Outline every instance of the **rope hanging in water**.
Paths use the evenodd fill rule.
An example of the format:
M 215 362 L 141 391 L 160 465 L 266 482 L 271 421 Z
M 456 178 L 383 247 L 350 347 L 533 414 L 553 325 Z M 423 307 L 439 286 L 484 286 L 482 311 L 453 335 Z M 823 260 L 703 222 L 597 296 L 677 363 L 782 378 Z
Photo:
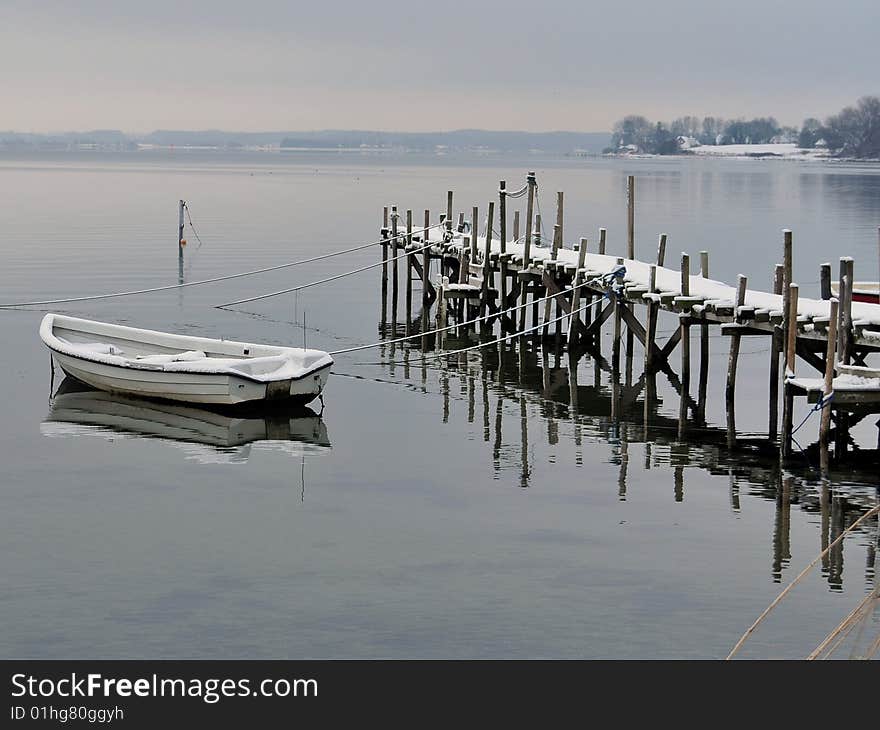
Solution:
M 389 242 L 388 238 L 309 258 L 254 270 L 190 282 L 178 283 L 143 289 L 111 293 L 45 300 L 8 303 L 0 303 L 0 309 L 12 309 L 33 306 L 90 301 L 145 294 L 197 286 L 231 280 L 298 266 L 319 261 L 365 249 Z M 419 230 L 423 232 L 445 224 L 437 224 Z
M 880 511 L 880 504 L 868 511 L 847 528 L 833 541 L 786 587 L 745 632 L 725 659 L 730 661 L 758 626 L 782 600 L 788 592 L 808 574 L 810 570 L 853 530 L 860 524 Z

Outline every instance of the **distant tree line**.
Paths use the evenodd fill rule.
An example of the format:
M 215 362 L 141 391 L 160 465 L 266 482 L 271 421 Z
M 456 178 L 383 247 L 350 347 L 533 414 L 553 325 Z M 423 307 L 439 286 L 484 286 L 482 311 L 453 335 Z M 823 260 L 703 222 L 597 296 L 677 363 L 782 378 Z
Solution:
M 764 144 L 771 143 L 796 143 L 799 147 L 809 149 L 821 147 L 838 156 L 860 158 L 880 158 L 880 97 L 867 96 L 860 99 L 855 106 L 849 106 L 822 122 L 815 118 L 806 118 L 800 130 L 780 125 L 774 117 L 727 120 L 710 116 L 701 119 L 694 116 L 680 117 L 669 123 L 653 122 L 642 116 L 628 115 L 614 125 L 611 146 L 604 151 L 612 153 L 628 151 L 662 155 L 680 153 L 695 145 Z

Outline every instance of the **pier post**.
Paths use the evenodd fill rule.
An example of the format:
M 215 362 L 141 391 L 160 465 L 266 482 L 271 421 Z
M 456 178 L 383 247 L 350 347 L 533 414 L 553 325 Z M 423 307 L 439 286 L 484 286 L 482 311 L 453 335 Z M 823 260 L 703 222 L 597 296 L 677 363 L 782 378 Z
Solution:
M 606 242 L 607 230 L 604 228 L 599 228 L 599 237 L 598 252 L 601 256 L 606 254 Z
M 627 257 L 630 261 L 635 259 L 634 242 L 635 195 L 635 176 L 629 175 L 627 179 Z
M 392 281 L 392 337 L 395 336 L 397 317 L 398 291 L 398 261 L 397 257 L 398 239 L 398 227 L 399 215 L 397 211 L 397 206 L 392 206 L 391 220 L 392 228 L 391 260 L 392 266 L 392 271 L 391 275 Z
M 446 223 L 446 231 L 449 238 L 451 238 L 453 221 L 453 191 L 449 190 L 447 193 L 447 203 L 445 223 Z
M 727 425 L 727 446 L 732 449 L 736 443 L 735 410 L 735 397 L 736 379 L 741 337 L 739 333 L 733 332 L 731 336 L 726 387 L 725 393 L 726 399 Z M 735 313 L 745 304 L 745 297 L 747 285 L 747 277 L 739 274 L 738 279 L 737 295 Z
M 783 387 L 783 431 L 782 458 L 787 459 L 791 453 L 791 448 L 793 421 L 793 393 L 788 380 L 795 376 L 796 356 L 796 342 L 798 302 L 799 289 L 797 284 L 792 283 L 789 287 L 788 306 L 789 319 L 786 331 L 786 346 L 785 367 Z
M 490 201 L 488 205 L 488 212 L 484 251 L 483 258 L 483 277 L 481 293 L 479 314 L 481 317 L 485 316 L 489 300 L 490 257 L 492 238 L 492 223 L 494 216 L 494 201 Z M 485 321 L 481 323 L 481 329 L 487 325 Z
M 827 343 L 824 380 L 823 399 L 825 399 L 821 413 L 819 437 L 820 453 L 820 471 L 826 477 L 829 469 L 828 439 L 831 419 L 831 404 L 827 400 L 832 393 L 836 354 L 836 334 L 839 303 L 836 298 L 831 298 L 830 303 L 830 314 L 827 335 Z
M 581 284 L 583 276 L 583 268 L 588 245 L 588 239 L 582 237 L 579 242 L 578 259 L 577 267 L 573 279 L 573 291 L 571 309 L 571 316 L 569 325 L 568 340 L 569 353 L 573 350 L 577 342 L 580 319 L 580 315 L 577 310 L 581 307 Z
M 472 206 L 472 220 L 471 243 L 471 262 L 476 263 L 477 259 L 479 227 L 479 208 L 476 206 Z
M 423 334 L 428 330 L 429 303 L 430 259 L 430 253 L 429 248 L 425 247 L 422 250 L 422 311 L 421 318 L 422 348 L 423 352 L 427 349 L 428 343 L 427 335 Z M 430 211 L 426 209 L 424 212 L 424 229 L 422 237 L 422 246 L 426 246 L 430 239 Z
M 598 252 L 601 256 L 606 254 L 606 244 L 607 230 L 604 228 L 600 228 L 599 233 Z M 599 326 L 593 338 L 593 344 L 596 354 L 601 356 L 602 346 L 602 337 L 601 326 Z M 598 368 L 595 369 L 598 373 Z
M 558 252 L 561 240 L 561 226 L 557 223 L 554 227 L 551 255 L 551 261 L 556 261 L 558 256 Z M 545 300 L 544 313 L 544 326 L 542 331 L 544 338 L 548 336 L 549 325 L 548 323 L 551 318 L 551 308 L 555 298 Z M 550 275 L 545 266 L 545 275 L 550 276 Z
M 659 239 L 658 245 L 657 260 L 657 266 L 662 267 L 664 266 L 667 243 L 667 234 L 660 234 Z
M 507 263 L 505 258 L 507 239 L 507 224 L 506 201 L 507 196 L 506 187 L 506 181 L 502 180 L 499 184 L 499 223 L 500 245 L 500 274 L 499 303 L 501 310 L 507 307 Z
M 178 244 L 178 284 L 184 284 L 184 246 L 185 244 L 183 236 L 184 228 L 184 215 L 186 203 L 182 198 L 179 202 Z
M 829 300 L 832 298 L 831 277 L 831 263 L 823 263 L 820 267 L 820 295 L 822 300 Z
M 645 374 L 644 425 L 646 441 L 649 417 L 656 390 L 656 384 L 654 368 L 654 354 L 659 304 L 648 298 L 647 305 L 645 343 Z M 656 292 L 656 277 L 657 265 L 651 265 L 649 270 L 648 293 L 652 294 Z
M 841 363 L 850 364 L 852 352 L 852 296 L 854 277 L 854 260 L 850 257 L 842 257 L 840 261 L 839 300 L 838 358 Z
M 683 436 L 686 430 L 689 393 L 690 371 L 690 354 L 689 315 L 680 315 L 681 349 L 681 392 L 678 431 L 679 439 Z M 689 255 L 682 252 L 681 261 L 681 296 L 689 296 L 689 282 L 690 274 Z
M 779 367 L 782 344 L 783 329 L 777 326 L 772 328 L 771 339 L 771 349 L 769 369 L 769 401 L 768 424 L 768 437 L 775 442 L 778 438 L 779 373 Z M 783 295 L 784 268 L 783 264 L 776 264 L 774 271 L 774 294 Z
M 526 307 L 528 294 L 526 273 L 530 267 L 530 259 L 532 228 L 534 211 L 534 203 L 536 183 L 535 172 L 529 171 L 527 178 L 528 191 L 525 239 L 522 267 L 520 273 L 522 293 L 521 296 L 521 304 L 523 305 L 520 310 L 519 325 L 520 332 L 526 329 L 527 305 Z
M 782 284 L 783 308 L 783 330 L 787 341 L 791 319 L 790 310 L 790 286 L 792 282 L 792 231 L 784 228 L 783 233 L 784 240 L 783 263 L 783 280 Z M 787 359 L 787 349 L 786 348 L 784 363 L 785 369 L 789 369 L 789 363 Z
M 412 310 L 412 276 L 414 255 L 411 252 L 413 240 L 412 209 L 406 210 L 406 225 L 407 229 L 406 240 L 406 249 L 407 253 L 405 270 L 406 274 L 405 297 L 406 318 L 405 327 L 405 336 L 410 336 L 411 332 Z
M 383 227 L 380 234 L 381 239 L 382 259 L 381 282 L 381 295 L 382 299 L 381 310 L 381 322 L 384 327 L 387 320 L 388 268 L 388 249 L 389 241 L 388 237 L 390 232 L 388 225 L 388 219 L 389 209 L 385 206 L 383 216 Z
M 620 350 L 621 328 L 622 317 L 621 310 L 622 304 L 619 297 L 615 293 L 614 298 L 614 321 L 612 351 L 612 366 L 614 373 L 615 383 L 618 380 L 620 367 Z M 625 260 L 619 256 L 616 261 L 617 265 L 622 265 Z
M 704 312 L 700 326 L 701 335 L 700 350 L 700 366 L 698 392 L 697 420 L 701 423 L 705 423 L 705 415 L 707 404 L 707 392 L 708 380 L 710 336 L 708 323 L 706 321 Z M 704 250 L 700 252 L 700 260 L 701 276 L 705 279 L 709 279 L 709 252 Z M 745 293 L 743 291 L 743 303 L 738 303 L 737 306 L 743 306 Z

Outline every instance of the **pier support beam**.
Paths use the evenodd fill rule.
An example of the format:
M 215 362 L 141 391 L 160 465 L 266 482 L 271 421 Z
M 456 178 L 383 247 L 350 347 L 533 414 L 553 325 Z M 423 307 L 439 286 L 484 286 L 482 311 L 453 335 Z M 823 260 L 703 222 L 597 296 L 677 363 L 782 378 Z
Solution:
M 735 396 L 736 380 L 741 334 L 734 332 L 731 336 L 726 387 L 725 393 L 726 399 L 727 427 L 727 446 L 732 449 L 736 444 L 735 407 Z M 736 308 L 744 306 L 747 283 L 747 277 L 739 275 L 738 280 Z

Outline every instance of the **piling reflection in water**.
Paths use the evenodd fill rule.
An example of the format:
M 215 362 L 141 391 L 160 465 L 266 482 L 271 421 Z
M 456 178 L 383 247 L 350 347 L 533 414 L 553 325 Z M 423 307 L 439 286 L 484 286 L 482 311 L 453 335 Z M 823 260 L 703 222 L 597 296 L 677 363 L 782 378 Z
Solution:
M 93 389 L 69 377 L 65 377 L 51 398 L 49 412 L 40 429 L 44 436 L 80 436 L 86 434 L 102 434 L 129 435 L 155 438 L 184 449 L 190 459 L 207 463 L 242 463 L 247 461 L 252 445 L 257 444 L 279 448 L 295 457 L 330 448 L 328 432 L 321 416 L 308 407 L 260 409 L 211 409 L 123 396 Z
M 428 371 L 436 377 L 442 398 L 442 421 L 447 424 L 456 415 L 455 401 L 462 401 L 468 423 L 482 422 L 482 440 L 490 445 L 493 477 L 502 481 L 514 469 L 518 487 L 533 488 L 533 449 L 537 439 L 551 446 L 559 444 L 562 430 L 574 445 L 574 464 L 582 467 L 584 440 L 610 444 L 609 462 L 618 466 L 616 486 L 619 500 L 626 500 L 633 444 L 644 446 L 644 469 L 665 468 L 671 477 L 671 499 L 683 503 L 687 494 L 686 471 L 693 468 L 728 477 L 730 510 L 740 512 L 743 493 L 775 503 L 775 515 L 769 543 L 771 580 L 781 584 L 791 563 L 791 506 L 819 515 L 820 534 L 816 552 L 798 561 L 805 564 L 876 503 L 876 489 L 840 484 L 834 489 L 827 479 L 818 483 L 807 465 L 799 473 L 782 470 L 776 449 L 762 437 L 739 436 L 731 447 L 726 429 L 705 423 L 705 409 L 695 401 L 690 408 L 702 418 L 690 422 L 685 438 L 680 440 L 680 418 L 664 415 L 655 373 L 625 380 L 599 354 L 580 357 L 514 339 L 499 345 L 438 358 L 430 349 L 426 359 L 418 349 L 399 346 L 386 352 L 388 373 L 394 375 L 400 362 L 419 365 L 421 391 L 427 393 Z M 831 591 L 843 589 L 844 541 L 822 559 L 822 574 Z M 492 334 L 463 331 L 446 333 L 442 347 L 451 351 L 494 339 Z M 874 565 L 880 531 L 875 519 L 859 530 L 868 537 L 866 584 L 871 589 L 875 581 Z M 852 484 L 876 484 L 875 472 L 850 473 Z M 659 371 L 674 392 L 682 386 L 673 371 Z M 503 432 L 505 411 L 519 423 L 513 434 Z M 391 337 L 395 332 L 379 325 L 382 336 Z M 584 375 L 589 384 L 579 382 Z

